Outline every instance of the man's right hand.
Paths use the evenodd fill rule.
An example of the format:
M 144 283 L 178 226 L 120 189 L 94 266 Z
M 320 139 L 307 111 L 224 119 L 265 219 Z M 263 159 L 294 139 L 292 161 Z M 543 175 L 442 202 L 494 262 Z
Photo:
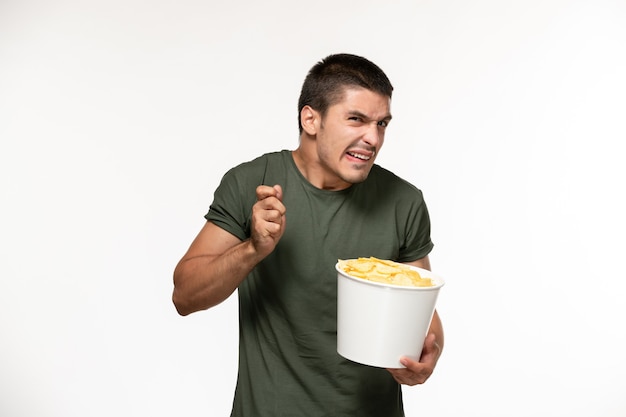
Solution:
M 273 251 L 284 232 L 286 225 L 286 209 L 282 202 L 283 196 L 282 188 L 279 184 L 272 187 L 265 185 L 261 185 L 256 188 L 257 201 L 252 208 L 251 233 L 251 240 L 254 247 L 258 254 L 264 257 Z

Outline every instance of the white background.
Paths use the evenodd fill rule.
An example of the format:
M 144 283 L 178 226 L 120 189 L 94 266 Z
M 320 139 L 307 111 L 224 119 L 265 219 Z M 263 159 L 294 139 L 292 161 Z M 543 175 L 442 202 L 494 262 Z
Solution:
M 378 162 L 422 188 L 431 212 L 435 249 L 431 256 L 433 269 L 448 279 L 437 304 L 446 328 L 446 347 L 437 370 L 426 385 L 404 389 L 407 416 L 626 416 L 623 240 L 625 225 L 623 143 L 626 138 L 626 3 L 620 0 L 434 1 L 293 1 L 0 0 L 0 181 L 2 200 L 0 223 L 0 414 L 7 417 L 162 416 L 227 416 L 236 378 L 237 314 L 234 296 L 214 309 L 181 318 L 170 302 L 172 270 L 202 225 L 215 188 L 225 170 L 263 152 L 297 147 L 297 97 L 306 72 L 318 59 L 337 51 L 367 56 L 385 70 L 395 86 L 392 121 Z

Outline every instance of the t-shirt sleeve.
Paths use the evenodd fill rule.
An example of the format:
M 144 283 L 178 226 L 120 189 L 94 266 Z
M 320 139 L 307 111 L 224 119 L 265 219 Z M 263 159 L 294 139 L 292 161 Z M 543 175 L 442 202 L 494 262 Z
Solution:
M 407 219 L 407 223 L 405 231 L 405 243 L 400 249 L 398 262 L 411 262 L 422 258 L 428 255 L 432 250 L 434 245 L 431 239 L 431 226 L 429 213 L 421 192 L 418 189 L 417 195 L 412 206 Z
M 250 232 L 250 216 L 252 204 L 247 201 L 249 192 L 239 178 L 237 169 L 233 168 L 224 175 L 219 185 L 214 193 L 214 198 L 209 208 L 208 213 L 204 216 L 207 221 L 210 221 L 242 240 L 248 239 Z M 253 189 L 252 196 L 255 196 Z

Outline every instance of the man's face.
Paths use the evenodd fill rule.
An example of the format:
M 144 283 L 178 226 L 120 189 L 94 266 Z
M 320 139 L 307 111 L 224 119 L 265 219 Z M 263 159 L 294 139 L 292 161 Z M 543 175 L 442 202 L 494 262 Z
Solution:
M 325 188 L 332 189 L 342 189 L 366 179 L 383 144 L 386 127 L 391 119 L 390 108 L 390 98 L 363 88 L 347 88 L 344 93 L 342 100 L 329 107 L 326 114 L 321 120 L 316 139 L 317 152 L 320 166 L 325 172 Z

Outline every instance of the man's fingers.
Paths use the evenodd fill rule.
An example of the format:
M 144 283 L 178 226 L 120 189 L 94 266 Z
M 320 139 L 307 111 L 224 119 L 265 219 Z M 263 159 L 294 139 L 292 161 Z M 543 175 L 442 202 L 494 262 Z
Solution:
M 261 219 L 267 222 L 274 223 L 280 225 L 282 222 L 284 213 L 277 209 L 263 209 L 260 213 L 260 215 Z
M 261 185 L 256 188 L 256 192 L 257 200 L 263 200 L 269 197 L 275 197 L 279 200 L 282 200 L 282 188 L 279 184 L 272 187 L 265 185 Z
M 274 187 L 273 187 L 276 193 L 276 198 L 278 198 L 281 202 L 283 198 L 282 186 L 281 188 L 281 186 L 277 184 L 278 185 L 274 185 Z
M 257 203 L 253 207 L 253 234 L 260 238 L 272 237 L 272 239 L 279 239 L 282 235 L 285 225 L 285 217 L 286 209 L 282 202 L 282 187 L 279 185 L 270 186 L 262 185 L 256 188 Z
M 261 218 L 267 221 L 278 223 L 282 223 L 286 210 L 285 206 L 282 203 L 282 189 L 280 185 L 276 185 L 272 187 L 262 185 L 256 188 L 257 202 L 254 208 L 259 209 Z

